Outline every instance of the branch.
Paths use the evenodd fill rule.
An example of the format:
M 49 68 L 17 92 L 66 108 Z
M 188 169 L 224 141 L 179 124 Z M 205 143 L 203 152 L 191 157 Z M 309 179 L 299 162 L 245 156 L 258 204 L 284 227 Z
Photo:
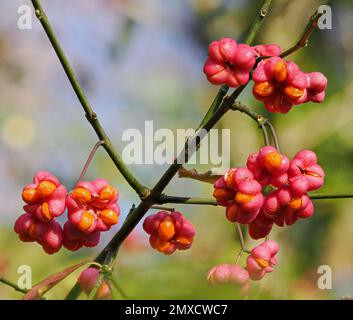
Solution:
M 276 132 L 275 128 L 268 119 L 266 119 L 266 123 L 265 123 L 270 129 L 270 130 L 272 137 L 274 143 L 276 148 L 278 151 L 279 153 L 280 151 L 280 149 L 278 137 Z
M 87 119 L 95 131 L 99 139 L 100 140 L 104 141 L 104 148 L 114 163 L 117 168 L 132 188 L 137 192 L 140 197 L 146 197 L 148 193 L 148 189 L 141 184 L 128 169 L 115 149 L 105 131 L 101 125 L 96 114 L 92 109 L 76 77 L 62 48 L 59 43 L 57 38 L 41 5 L 39 0 L 31 0 L 35 9 L 35 13 L 42 25 L 56 53 L 67 76 L 85 113 Z
M 285 51 L 279 56 L 283 58 L 287 56 L 302 48 L 306 47 L 308 44 L 309 39 L 313 32 L 316 28 L 318 24 L 318 21 L 322 15 L 322 13 L 318 13 L 318 11 L 316 11 L 310 18 L 310 19 L 300 39 L 297 43 L 297 44 Z
M 195 169 L 189 169 L 189 170 L 183 167 L 181 167 L 178 172 L 178 177 L 181 178 L 187 178 L 204 182 L 212 184 L 222 176 L 225 175 L 223 171 L 222 174 L 213 172 L 214 171 L 210 170 L 204 173 L 200 173 Z
M 170 196 L 162 194 L 160 198 L 160 203 L 162 204 L 173 203 L 179 204 L 200 205 L 207 205 L 218 206 L 217 202 L 215 199 L 211 198 L 202 198 L 186 197 Z M 309 194 L 310 199 L 314 200 L 331 199 L 338 199 L 353 198 L 353 192 L 351 193 L 315 193 Z
M 320 193 L 313 193 L 309 196 L 312 200 L 329 199 L 340 199 L 349 198 L 353 198 L 353 192 L 349 193 L 326 193 L 328 194 Z
M 160 197 L 159 201 L 161 204 L 172 203 L 182 204 L 197 205 L 209 205 L 216 206 L 218 205 L 216 200 L 212 198 L 200 198 L 186 197 L 170 196 L 162 194 Z
M 2 277 L 0 277 L 0 282 L 1 282 L 6 285 L 14 289 L 14 290 L 25 294 L 29 292 L 30 291 L 26 289 L 22 289 L 17 285 L 11 281 L 8 280 Z M 48 300 L 48 299 L 44 297 L 40 297 L 40 300 Z
M 236 224 L 238 234 L 241 247 L 241 252 L 245 252 L 250 253 L 250 251 L 245 249 L 245 245 L 243 233 L 241 226 L 237 221 Z
M 26 294 L 28 291 L 29 290 L 23 289 L 22 290 L 19 286 L 12 282 L 2 277 L 0 277 L 0 282 L 1 282 L 11 287 L 16 291 Z
M 260 8 L 257 13 L 250 26 L 248 31 L 247 36 L 244 42 L 249 45 L 252 45 L 261 26 L 269 10 L 272 0 L 265 0 Z M 214 100 L 205 116 L 201 122 L 200 126 L 197 128 L 199 129 L 210 119 L 218 108 L 219 108 L 229 89 L 229 86 L 223 85 L 219 90 Z M 236 98 L 243 90 L 246 86 L 241 86 L 233 92 L 232 97 L 234 103 Z
M 102 284 L 103 280 L 104 280 L 105 274 L 102 272 L 100 272 L 99 275 L 98 279 L 97 279 L 93 288 L 89 294 L 87 298 L 87 300 L 94 300 L 98 290 Z

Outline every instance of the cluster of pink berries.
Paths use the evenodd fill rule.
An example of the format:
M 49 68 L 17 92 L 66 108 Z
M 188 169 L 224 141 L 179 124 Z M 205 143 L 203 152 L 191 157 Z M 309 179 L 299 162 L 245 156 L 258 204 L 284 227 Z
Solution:
M 249 234 L 254 239 L 263 238 L 269 234 L 274 223 L 279 226 L 291 225 L 301 218 L 308 218 L 314 213 L 314 207 L 306 192 L 319 189 L 324 184 L 324 171 L 317 163 L 317 158 L 315 152 L 308 150 L 303 150 L 297 153 L 291 161 L 284 155 L 280 154 L 273 146 L 265 146 L 255 153 L 249 156 L 247 162 L 247 168 L 234 168 L 227 171 L 225 175 L 218 179 L 214 184 L 215 189 L 213 194 L 219 205 L 226 206 L 226 217 L 230 221 L 249 225 Z M 267 186 L 278 188 L 264 196 L 262 189 Z
M 169 214 L 167 211 L 161 211 L 157 213 L 149 216 L 144 220 L 143 229 L 150 235 L 149 240 L 151 247 L 162 253 L 169 255 L 178 250 L 185 250 L 191 247 L 195 234 L 195 228 L 180 212 L 174 211 Z
M 323 101 L 325 97 L 325 91 L 327 84 L 327 79 L 322 73 L 318 72 L 304 73 L 293 61 L 285 61 L 280 57 L 281 49 L 276 45 L 263 45 L 251 46 L 244 44 L 238 44 L 234 39 L 228 38 L 224 38 L 219 41 L 213 41 L 209 47 L 208 56 L 203 69 L 209 81 L 213 84 L 218 85 L 225 84 L 231 87 L 237 87 L 246 84 L 250 78 L 250 73 L 253 69 L 252 78 L 254 82 L 253 90 L 253 94 L 256 99 L 263 102 L 268 111 L 276 113 L 287 113 L 294 105 L 298 105 L 310 101 L 318 103 Z M 260 62 L 256 63 L 258 57 L 263 57 Z
M 118 191 L 107 182 L 109 181 L 102 179 L 97 179 L 91 182 L 79 182 L 75 188 L 68 194 L 65 186 L 53 175 L 45 171 L 39 171 L 34 175 L 33 183 L 25 186 L 22 192 L 22 198 L 26 204 L 23 208 L 25 213 L 18 218 L 13 228 L 23 242 L 38 242 L 48 254 L 52 254 L 60 250 L 62 245 L 69 250 L 75 251 L 84 246 L 89 247 L 96 246 L 99 242 L 100 236 L 100 232 L 109 230 L 111 226 L 117 224 L 120 213 L 119 207 L 117 203 L 118 197 Z M 68 220 L 63 227 L 54 219 L 63 214 L 67 208 Z
M 272 272 L 277 264 L 277 260 L 275 256 L 279 250 L 279 246 L 275 241 L 270 240 L 264 242 L 252 249 L 246 261 L 246 267 L 244 268 L 236 264 L 223 264 L 213 267 L 208 273 L 207 278 L 212 284 L 217 283 L 232 282 L 240 286 L 243 294 L 247 295 L 250 287 L 249 283 L 249 279 L 256 281 L 261 279 L 268 273 Z

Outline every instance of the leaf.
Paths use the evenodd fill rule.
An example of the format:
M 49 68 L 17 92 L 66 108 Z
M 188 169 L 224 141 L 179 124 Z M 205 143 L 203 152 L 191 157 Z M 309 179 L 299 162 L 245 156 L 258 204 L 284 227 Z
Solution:
M 186 168 L 182 167 L 181 167 L 178 172 L 179 178 L 188 178 L 201 181 L 204 182 L 213 184 L 216 180 L 223 176 L 223 174 L 217 173 L 211 170 L 201 174 L 195 169 L 193 169 L 187 170 Z
M 36 285 L 24 295 L 23 300 L 36 300 L 40 298 L 40 297 L 51 289 L 56 285 L 59 283 L 69 275 L 79 268 L 88 263 L 88 261 L 84 261 L 80 263 L 70 267 L 64 270 L 59 272 L 52 275 L 40 282 Z

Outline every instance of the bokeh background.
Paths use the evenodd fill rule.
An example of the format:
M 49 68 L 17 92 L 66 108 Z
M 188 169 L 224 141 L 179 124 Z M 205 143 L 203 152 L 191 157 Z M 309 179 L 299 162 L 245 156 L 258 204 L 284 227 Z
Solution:
M 116 147 L 120 151 L 126 144 L 121 139 L 123 131 L 130 128 L 144 129 L 144 120 L 154 120 L 154 128 L 195 128 L 218 90 L 206 81 L 202 71 L 209 41 L 226 36 L 241 37 L 261 4 L 261 0 L 94 0 L 42 0 L 43 5 L 89 99 Z M 69 188 L 73 186 L 96 137 L 89 124 L 40 25 L 33 15 L 33 29 L 19 31 L 17 24 L 19 5 L 31 3 L 23 0 L 2 0 L 0 6 L 0 273 L 16 283 L 18 277 L 17 268 L 21 265 L 31 265 L 34 283 L 83 259 L 94 257 L 120 226 L 132 203 L 138 203 L 137 197 L 125 182 L 103 150 L 99 151 L 86 175 L 88 179 L 104 176 L 119 188 L 122 216 L 119 226 L 104 235 L 99 247 L 74 253 L 62 249 L 57 255 L 47 256 L 37 244 L 21 243 L 12 230 L 14 221 L 22 212 L 21 190 L 24 184 L 29 183 L 37 170 L 44 169 L 54 173 Z M 329 79 L 326 101 L 319 105 L 310 103 L 295 108 L 287 115 L 269 115 L 247 90 L 241 96 L 241 100 L 272 119 L 278 131 L 283 151 L 290 157 L 303 147 L 316 150 L 327 177 L 323 192 L 338 192 L 353 191 L 353 69 L 353 2 L 348 0 L 323 1 L 307 0 L 290 1 L 276 0 L 256 43 L 278 43 L 284 50 L 296 42 L 309 18 L 319 4 L 331 5 L 333 16 L 333 30 L 317 30 L 311 38 L 309 46 L 289 57 L 307 71 L 322 71 Z M 353 200 L 315 200 L 316 211 L 312 218 L 300 221 L 290 228 L 275 228 L 272 237 L 281 245 L 277 270 L 257 283 L 252 283 L 249 299 L 337 299 L 353 295 Z M 129 297 L 137 299 L 199 298 L 212 299 L 240 299 L 239 293 L 234 285 L 210 286 L 205 279 L 208 269 L 219 263 L 233 263 L 239 247 L 234 226 L 226 221 L 223 208 L 180 206 L 175 206 L 196 225 L 197 235 L 191 250 L 164 256 L 149 248 L 147 236 L 138 228 L 122 247 L 115 265 L 114 277 Z M 238 113 L 228 113 L 217 127 L 231 129 L 231 163 L 235 166 L 243 166 L 247 155 L 262 146 L 262 137 L 253 121 Z M 167 194 L 211 197 L 212 185 L 175 178 L 167 189 Z M 145 185 L 152 186 L 166 167 L 159 165 L 134 165 L 130 167 Z M 317 269 L 320 265 L 329 265 L 333 272 L 333 290 L 319 290 Z M 47 297 L 61 299 L 77 279 L 78 271 L 51 291 Z M 0 299 L 18 299 L 22 295 L 0 283 Z M 206 171 L 208 166 L 195 166 L 201 171 Z M 248 248 L 256 243 L 248 240 Z

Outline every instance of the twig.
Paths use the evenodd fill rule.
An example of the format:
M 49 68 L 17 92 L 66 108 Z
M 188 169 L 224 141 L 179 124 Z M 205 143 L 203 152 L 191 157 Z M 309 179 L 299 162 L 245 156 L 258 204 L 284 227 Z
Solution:
M 94 300 L 98 290 L 102 284 L 102 283 L 104 279 L 105 275 L 102 271 L 101 273 L 100 271 L 99 276 L 93 288 L 89 294 L 87 298 L 87 300 Z
M 244 251 L 242 250 L 244 249 L 241 249 L 237 256 L 235 264 L 238 264 L 241 258 Z
M 211 205 L 216 206 L 218 205 L 216 200 L 212 198 L 198 198 L 186 197 L 170 196 L 162 194 L 159 199 L 159 203 L 163 204 L 164 203 L 176 203 L 180 204 L 199 205 Z
M 245 43 L 249 45 L 253 44 L 254 41 L 258 33 L 263 22 L 269 11 L 272 1 L 273 0 L 265 0 L 262 5 L 260 9 L 258 11 L 250 27 L 245 40 Z
M 317 27 L 319 18 L 322 16 L 322 13 L 318 13 L 318 11 L 316 11 L 310 18 L 310 19 L 300 39 L 297 43 L 297 44 L 285 51 L 279 56 L 283 58 L 287 56 L 302 48 L 306 47 L 308 44 L 309 39 L 313 32 L 316 28 Z
M 11 281 L 6 279 L 2 277 L 0 277 L 0 282 L 1 282 L 6 285 L 7 285 L 12 288 L 16 291 L 20 292 L 25 294 L 29 292 L 30 291 L 26 289 L 22 289 L 17 285 Z M 49 300 L 46 298 L 41 296 L 39 299 L 42 300 Z
M 99 147 L 105 143 L 102 139 L 101 141 L 99 141 L 95 144 L 90 153 L 88 159 L 87 159 L 85 164 L 78 179 L 78 181 L 77 183 L 81 182 L 85 175 L 92 160 L 95 154 Z
M 39 0 L 31 0 L 34 7 L 37 18 L 41 23 L 51 43 L 72 86 L 81 105 L 85 112 L 86 117 L 88 121 L 92 126 L 100 140 L 104 141 L 104 147 L 117 168 L 121 173 L 132 188 L 136 191 L 139 196 L 143 198 L 148 195 L 148 189 L 141 184 L 129 170 L 126 166 L 118 153 L 111 143 L 110 139 L 103 128 L 99 121 L 96 113 L 92 109 L 79 83 L 59 42 L 41 5 Z
M 268 134 L 266 127 L 266 125 L 270 128 L 271 134 L 272 136 L 277 149 L 279 148 L 278 138 L 277 137 L 276 132 L 273 126 L 268 119 L 252 110 L 251 108 L 245 105 L 238 101 L 237 101 L 229 108 L 234 111 L 239 111 L 243 113 L 244 113 L 257 122 L 259 128 L 262 130 L 264 138 L 265 145 L 270 145 L 270 142 Z
M 309 197 L 313 200 L 326 199 L 340 199 L 349 198 L 353 198 L 353 192 L 349 193 L 326 193 L 328 194 L 322 193 L 312 193 Z
M 110 280 L 114 287 L 120 294 L 123 299 L 128 300 L 129 300 L 129 298 L 124 291 L 118 284 L 114 278 L 112 276 Z
M 269 11 L 272 0 L 264 0 L 260 8 L 257 12 L 255 17 L 250 25 L 246 38 L 244 42 L 249 45 L 252 45 L 256 37 L 263 22 Z M 230 87 L 223 85 L 218 92 L 211 106 L 202 121 L 198 129 L 202 127 L 212 116 L 215 112 L 221 105 Z M 229 104 L 232 104 L 235 100 L 245 88 L 245 85 L 235 89 L 229 99 Z
M 261 128 L 261 129 L 263 133 L 264 141 L 264 142 L 266 146 L 270 145 L 270 142 L 267 130 L 266 129 L 266 125 L 263 123 L 258 126 Z
M 173 203 L 193 205 L 205 205 L 218 206 L 218 204 L 216 200 L 212 198 L 203 198 L 185 197 L 171 196 L 165 195 L 161 195 L 160 199 L 160 203 Z M 317 193 L 309 193 L 309 195 L 310 199 L 314 200 L 329 199 L 336 199 L 353 198 L 353 193 Z

